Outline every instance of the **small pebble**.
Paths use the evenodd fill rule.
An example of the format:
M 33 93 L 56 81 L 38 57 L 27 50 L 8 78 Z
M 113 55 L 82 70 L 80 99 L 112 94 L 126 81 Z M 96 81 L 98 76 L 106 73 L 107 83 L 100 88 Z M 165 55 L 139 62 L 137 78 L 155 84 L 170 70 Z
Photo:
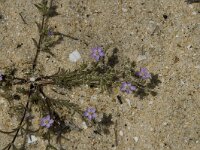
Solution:
M 196 65 L 198 66 L 195 66 L 195 69 L 200 69 L 200 65 Z
M 138 137 L 133 137 L 134 141 L 137 143 L 139 139 Z
M 82 104 L 84 103 L 84 99 L 82 98 L 79 99 L 81 105 Z
M 96 101 L 97 99 L 97 95 L 92 95 L 91 98 L 92 101 Z
M 192 45 L 188 45 L 187 48 L 189 51 L 192 47 Z
M 153 133 L 154 129 L 155 128 L 150 128 L 150 132 L 151 130 Z
M 126 8 L 122 8 L 122 10 L 125 14 L 128 10 Z
M 193 5 L 191 4 L 187 5 L 191 8 L 193 8 Z
M 198 12 L 194 11 L 193 10 L 192 15 L 197 15 L 197 13 Z
M 137 58 L 137 62 L 147 59 L 146 55 L 139 55 Z
M 82 122 L 81 128 L 82 126 L 83 129 L 87 129 L 88 128 L 86 124 L 86 122 Z
M 164 127 L 165 126 L 169 124 L 166 122 L 163 123 Z
M 131 103 L 129 99 L 125 99 L 129 106 L 130 107 L 131 107 Z
M 151 101 L 150 100 L 149 105 L 152 105 L 153 103 L 153 101 Z
M 123 136 L 123 131 L 121 129 L 119 132 L 120 137 L 121 136 Z
M 37 142 L 37 138 L 33 135 L 29 135 L 27 136 L 28 140 L 28 144 L 35 144 Z
M 72 62 L 77 62 L 80 58 L 81 60 L 81 56 L 80 53 L 76 50 L 74 51 L 73 52 L 69 54 L 69 60 Z
M 31 77 L 30 80 L 32 82 L 36 81 L 35 80 L 35 77 Z
M 155 33 L 158 27 L 159 27 L 157 23 L 153 21 L 149 21 L 149 23 L 147 27 L 147 29 L 148 33 L 152 35 L 153 34 Z

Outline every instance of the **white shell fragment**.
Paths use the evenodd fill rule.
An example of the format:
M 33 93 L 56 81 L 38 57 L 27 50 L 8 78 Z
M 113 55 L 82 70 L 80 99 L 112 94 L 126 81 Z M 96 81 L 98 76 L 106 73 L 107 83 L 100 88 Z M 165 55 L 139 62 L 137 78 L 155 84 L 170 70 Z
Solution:
M 137 62 L 144 60 L 148 59 L 147 58 L 147 56 L 145 55 L 139 55 L 137 58 Z
M 131 106 L 131 101 L 130 100 L 126 98 L 127 99 L 125 99 L 127 103 L 129 106 L 130 108 Z
M 31 77 L 30 80 L 32 82 L 36 81 L 35 80 L 35 77 Z
M 121 129 L 119 132 L 120 137 L 121 136 L 123 136 L 123 131 Z
M 73 52 L 69 54 L 69 60 L 72 62 L 77 62 L 80 58 L 81 60 L 81 56 L 80 53 L 76 50 L 74 51 Z
M 81 124 L 82 128 L 83 129 L 87 129 L 88 128 L 86 124 L 86 122 L 82 122 L 82 126 Z
M 138 137 L 133 137 L 134 141 L 137 143 L 139 139 Z
M 37 138 L 33 135 L 29 135 L 27 136 L 28 138 L 28 144 L 35 144 L 37 140 Z

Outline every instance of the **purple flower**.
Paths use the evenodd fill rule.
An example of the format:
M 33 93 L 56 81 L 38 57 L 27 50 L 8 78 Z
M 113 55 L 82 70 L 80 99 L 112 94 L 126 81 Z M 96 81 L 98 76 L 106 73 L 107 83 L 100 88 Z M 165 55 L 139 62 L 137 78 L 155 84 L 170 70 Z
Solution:
M 50 115 L 46 115 L 48 116 L 42 118 L 40 124 L 42 126 L 48 128 L 53 124 L 54 120 L 50 118 Z
M 148 72 L 147 68 L 141 68 L 139 72 L 135 72 L 137 73 L 135 74 L 143 79 L 146 79 L 151 78 L 151 74 Z
M 105 55 L 103 49 L 100 47 L 95 47 L 97 48 L 92 48 L 92 52 L 91 57 L 95 59 L 96 61 L 100 61 L 98 60 Z
M 48 36 L 52 36 L 54 34 L 52 30 L 50 28 L 47 33 Z
M 128 94 L 132 93 L 131 92 L 136 90 L 136 86 L 134 86 L 130 83 L 126 82 L 123 82 L 120 89 L 122 92 L 126 92 Z
M 3 79 L 3 76 L 1 72 L 0 73 L 0 81 L 4 80 Z
M 97 115 L 95 112 L 96 112 L 96 109 L 94 108 L 90 107 L 88 108 L 87 108 L 83 115 L 89 119 L 90 120 L 95 119 Z

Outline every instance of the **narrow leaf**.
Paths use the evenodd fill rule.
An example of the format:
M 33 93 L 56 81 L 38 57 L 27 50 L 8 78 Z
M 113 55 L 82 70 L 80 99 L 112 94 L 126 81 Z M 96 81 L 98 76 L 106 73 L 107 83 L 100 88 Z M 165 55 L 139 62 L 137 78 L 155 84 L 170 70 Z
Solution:
M 41 33 L 42 29 L 41 23 L 40 25 L 38 22 L 35 22 L 38 28 L 39 33 Z
M 33 38 L 32 39 L 33 41 L 35 46 L 36 46 L 37 49 L 39 47 L 37 41 Z

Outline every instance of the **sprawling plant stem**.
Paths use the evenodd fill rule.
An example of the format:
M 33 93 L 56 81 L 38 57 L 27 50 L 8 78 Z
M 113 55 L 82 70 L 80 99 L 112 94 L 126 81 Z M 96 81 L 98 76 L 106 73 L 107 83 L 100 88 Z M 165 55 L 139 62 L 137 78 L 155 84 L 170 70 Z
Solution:
M 43 31 L 46 27 L 47 23 L 49 17 L 44 15 L 42 17 L 41 30 L 39 40 L 37 47 L 36 54 L 34 58 L 34 60 L 32 64 L 32 73 L 34 74 L 37 63 L 38 57 L 41 50 L 41 45 L 44 38 L 44 34 Z M 13 139 L 8 148 L 8 150 L 13 146 L 16 139 L 24 121 L 31 102 L 30 98 L 34 91 L 34 87 L 35 88 L 33 84 L 31 82 L 30 85 L 29 90 L 28 97 L 24 111 L 23 115 L 20 122 L 18 126 L 18 128 Z M 24 79 L 18 78 L 14 78 L 18 80 L 20 80 L 16 83 L 14 84 L 24 83 L 29 82 Z M 50 7 L 52 6 L 53 0 L 51 0 L 50 3 Z
M 30 97 L 33 91 L 33 86 L 31 83 L 29 90 L 28 98 L 25 108 L 23 115 L 23 117 L 22 117 L 20 122 L 18 126 L 18 128 L 12 141 L 9 147 L 8 146 L 8 150 L 11 150 L 9 149 L 13 146 L 19 132 L 22 127 L 23 122 L 24 122 L 27 111 L 29 107 L 30 101 Z

